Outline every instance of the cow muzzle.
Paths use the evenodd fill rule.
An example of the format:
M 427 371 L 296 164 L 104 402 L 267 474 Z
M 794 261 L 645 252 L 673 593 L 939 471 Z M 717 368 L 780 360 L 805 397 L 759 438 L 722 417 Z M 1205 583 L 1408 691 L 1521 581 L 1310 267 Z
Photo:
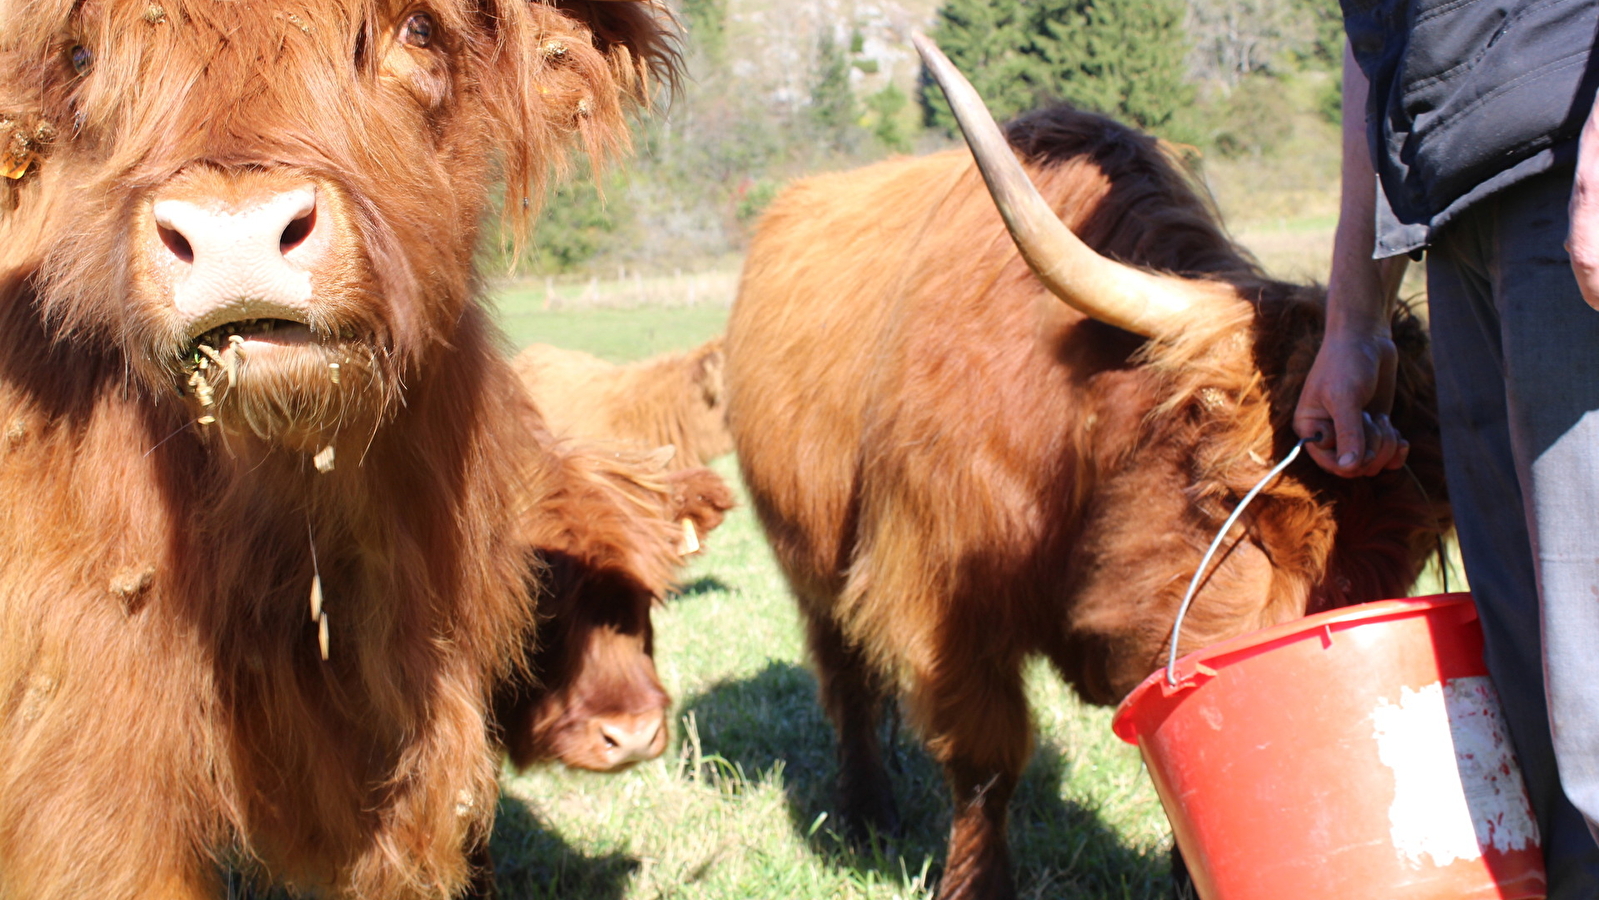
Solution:
M 190 196 L 157 196 L 151 207 L 152 239 L 148 248 L 150 266 L 188 339 L 199 339 L 231 326 L 230 334 L 241 334 L 258 352 L 287 341 L 301 341 L 313 314 L 313 274 L 331 251 L 330 218 L 319 202 L 315 184 L 302 184 L 282 189 L 251 192 L 242 197 Z
M 134 217 L 135 296 L 158 321 L 169 350 L 152 356 L 165 362 L 200 422 L 318 453 L 342 430 L 369 430 L 392 405 L 391 379 L 378 369 L 381 353 L 373 336 L 376 309 L 348 200 L 336 186 L 297 172 L 269 169 L 226 170 L 195 165 L 155 190 Z
M 584 723 L 584 732 L 577 744 L 562 755 L 562 761 L 571 767 L 606 772 L 617 771 L 657 757 L 665 750 L 667 731 L 664 709 L 652 709 L 647 711 L 595 717 Z

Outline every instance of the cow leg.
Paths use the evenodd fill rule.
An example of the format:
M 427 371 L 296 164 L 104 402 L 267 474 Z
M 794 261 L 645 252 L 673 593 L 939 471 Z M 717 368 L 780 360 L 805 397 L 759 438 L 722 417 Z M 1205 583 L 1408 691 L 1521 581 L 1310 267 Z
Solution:
M 871 834 L 896 835 L 901 830 L 898 811 L 883 760 L 878 728 L 885 696 L 880 683 L 857 648 L 850 645 L 834 623 L 822 613 L 807 613 L 807 640 L 817 667 L 822 704 L 837 732 L 838 779 L 837 784 L 839 811 L 847 839 L 860 845 L 870 840 Z
M 1008 806 L 1030 752 L 1031 728 L 1018 659 L 975 659 L 960 652 L 965 648 L 946 646 L 940 671 L 924 681 L 911 697 L 912 713 L 924 724 L 929 747 L 942 764 L 953 795 L 954 811 L 947 859 L 938 894 L 939 900 L 1006 900 L 1016 897 L 1008 849 Z
M 955 808 L 947 859 L 938 894 L 939 900 L 1007 900 L 1016 896 L 1008 850 L 1007 823 L 1008 805 L 1017 783 L 1017 776 L 960 766 L 950 772 Z
M 462 900 L 496 900 L 499 896 L 495 879 L 493 858 L 486 838 L 468 852 L 468 862 L 471 869 L 471 878 L 466 889 L 462 895 Z

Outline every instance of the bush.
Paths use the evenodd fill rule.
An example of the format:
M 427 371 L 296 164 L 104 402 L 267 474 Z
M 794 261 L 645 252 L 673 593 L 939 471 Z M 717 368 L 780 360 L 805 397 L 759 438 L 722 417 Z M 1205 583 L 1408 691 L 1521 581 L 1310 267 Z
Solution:
M 681 19 L 691 51 L 697 51 L 713 68 L 720 67 L 726 60 L 726 34 L 727 0 L 683 0 L 681 8 Z
M 568 273 L 579 269 L 610 246 L 632 218 L 626 183 L 620 174 L 612 174 L 603 179 L 606 187 L 603 197 L 593 181 L 587 166 L 583 165 L 567 179 L 549 190 L 531 231 L 519 252 L 509 228 L 501 228 L 489 263 L 495 268 L 516 270 L 528 274 L 547 275 Z
M 1211 135 L 1211 141 L 1219 153 L 1229 157 L 1258 156 L 1272 152 L 1292 133 L 1294 108 L 1281 80 L 1261 75 L 1242 78 L 1237 86 L 1217 104 L 1217 126 Z
M 763 178 L 744 182 L 735 193 L 734 215 L 741 227 L 746 230 L 752 228 L 755 222 L 780 192 L 783 185 L 776 181 Z

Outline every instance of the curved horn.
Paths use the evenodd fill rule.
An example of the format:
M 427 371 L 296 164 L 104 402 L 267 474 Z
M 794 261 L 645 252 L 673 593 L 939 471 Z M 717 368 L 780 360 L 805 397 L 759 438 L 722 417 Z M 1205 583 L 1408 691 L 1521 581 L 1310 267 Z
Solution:
M 1220 296 L 1214 286 L 1136 268 L 1099 255 L 1063 224 L 1029 178 L 975 89 L 929 38 L 917 32 L 911 36 L 925 64 L 947 98 L 997 206 L 1023 258 L 1048 289 L 1073 308 L 1094 319 L 1155 340 L 1178 334 L 1197 317 L 1224 313 L 1240 301 L 1234 296 Z

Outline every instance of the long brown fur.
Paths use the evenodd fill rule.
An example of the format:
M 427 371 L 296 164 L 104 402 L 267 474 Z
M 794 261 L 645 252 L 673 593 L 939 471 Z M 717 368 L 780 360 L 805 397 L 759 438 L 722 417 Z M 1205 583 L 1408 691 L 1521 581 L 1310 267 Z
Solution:
M 534 343 L 519 353 L 513 365 L 538 407 L 557 433 L 592 439 L 614 441 L 637 448 L 654 448 L 672 444 L 676 451 L 668 465 L 675 469 L 694 468 L 732 451 L 732 440 L 726 429 L 722 339 L 720 335 L 691 350 L 660 355 L 628 365 L 614 365 L 587 353 Z
M 684 559 L 680 521 L 693 521 L 698 536 L 708 536 L 734 502 L 730 490 L 716 473 L 702 468 L 665 473 L 654 470 L 659 462 L 644 457 L 586 452 L 584 447 L 562 444 L 560 488 L 540 498 L 535 529 L 528 535 L 540 591 L 540 629 L 529 672 L 505 681 L 495 693 L 496 720 L 512 761 L 518 768 L 553 759 L 571 767 L 609 772 L 617 766 L 601 731 L 609 723 L 643 716 L 660 723 L 659 739 L 650 748 L 655 755 L 665 748 L 667 696 L 653 664 L 652 608 L 663 602 Z
M 0 898 L 214 898 L 223 866 L 324 896 L 375 898 L 455 897 L 470 877 L 463 849 L 481 844 L 493 820 L 497 751 L 487 735 L 490 688 L 517 669 L 533 623 L 525 554 L 540 525 L 512 497 L 538 497 L 558 480 L 552 450 L 529 439 L 538 417 L 520 396 L 479 297 L 471 261 L 492 180 L 504 178 L 509 216 L 526 218 L 544 178 L 574 140 L 601 157 L 624 147 L 623 102 L 674 61 L 653 6 L 579 1 L 432 2 L 441 40 L 425 54 L 397 51 L 393 36 L 409 6 L 365 0 L 312 0 L 283 7 L 204 0 L 6 0 L 0 13 L 0 144 L 27 167 L 0 189 L 0 640 Z M 363 350 L 357 375 L 330 384 L 325 372 L 274 372 L 275 383 L 218 403 L 216 426 L 202 426 L 179 378 L 182 342 L 153 300 L 131 238 L 157 187 L 220 175 L 233 178 L 311 177 L 341 220 L 340 245 L 354 248 L 318 299 L 312 332 Z M 331 659 L 321 661 L 306 599 L 314 570 L 321 573 L 331 634 Z M 295 435 L 337 447 L 337 468 L 321 475 Z M 78 75 L 70 62 L 76 45 L 93 51 L 93 66 Z
M 800 182 L 772 204 L 753 243 L 727 333 L 729 422 L 753 501 L 805 617 L 824 704 L 838 729 L 843 810 L 857 828 L 895 822 L 874 726 L 882 703 L 895 694 L 945 770 L 957 804 L 941 898 L 1012 896 L 1004 808 L 1031 749 L 1021 663 L 1043 654 L 1087 700 L 1113 704 L 1164 661 L 1176 608 L 1205 548 L 1235 504 L 1294 444 L 1288 417 L 1321 334 L 1322 291 L 1271 280 L 1224 234 L 1209 203 L 1153 140 L 1102 117 L 1061 107 L 1024 117 L 1008 133 L 1035 181 L 1068 226 L 1099 252 L 1131 263 L 1225 284 L 1250 303 L 1237 315 L 1156 344 L 1087 319 L 1047 293 L 1020 259 L 966 151 L 902 160 Z M 1425 339 L 1403 312 L 1394 323 L 1403 359 L 1394 420 L 1411 442 L 1410 471 L 1345 482 L 1299 461 L 1254 500 L 1198 594 L 1181 635 L 1183 651 L 1330 606 L 1403 595 L 1448 520 Z

